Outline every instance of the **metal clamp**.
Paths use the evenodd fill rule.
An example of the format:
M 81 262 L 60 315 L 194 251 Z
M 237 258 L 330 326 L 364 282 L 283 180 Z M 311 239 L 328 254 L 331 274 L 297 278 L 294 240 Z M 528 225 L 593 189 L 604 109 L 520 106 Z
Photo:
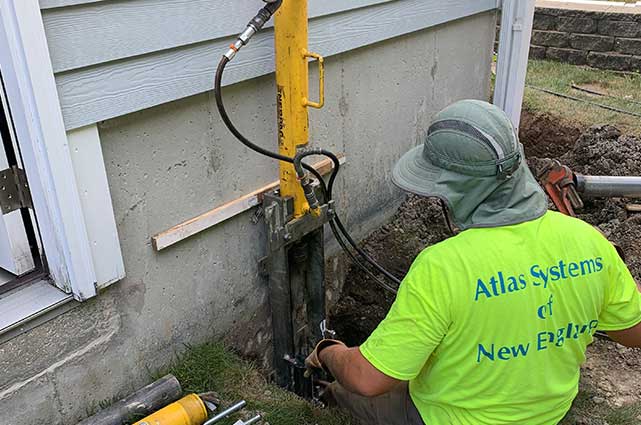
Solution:
M 325 77 L 324 62 L 324 58 L 320 55 L 303 49 L 303 57 L 316 59 L 318 63 L 319 71 L 319 102 L 312 102 L 306 97 L 303 98 L 303 106 L 308 107 L 312 107 L 318 109 L 322 108 L 324 105 L 324 83 Z

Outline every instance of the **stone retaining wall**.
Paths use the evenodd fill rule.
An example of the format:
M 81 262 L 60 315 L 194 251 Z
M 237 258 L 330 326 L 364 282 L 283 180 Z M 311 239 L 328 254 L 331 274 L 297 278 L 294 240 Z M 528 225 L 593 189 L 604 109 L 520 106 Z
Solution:
M 622 12 L 583 10 L 576 10 L 565 8 L 537 7 L 531 44 L 530 58 L 554 60 L 579 65 L 587 65 L 597 68 L 625 71 L 641 71 L 641 13 L 636 10 L 629 13 Z

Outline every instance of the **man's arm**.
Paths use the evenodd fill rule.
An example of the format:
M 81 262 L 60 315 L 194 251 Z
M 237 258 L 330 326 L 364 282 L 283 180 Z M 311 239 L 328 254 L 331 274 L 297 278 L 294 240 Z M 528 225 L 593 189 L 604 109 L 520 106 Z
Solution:
M 623 345 L 629 347 L 641 348 L 641 322 L 631 328 L 623 330 L 617 331 L 608 331 L 607 333 L 610 338 L 618 343 Z
M 441 342 L 451 324 L 450 311 L 453 299 L 441 274 L 432 271 L 432 266 L 426 257 L 429 248 L 419 255 L 401 284 L 395 300 L 386 317 L 360 347 L 350 348 L 336 344 L 320 348 L 317 352 L 316 360 L 330 370 L 340 384 L 349 391 L 365 396 L 377 396 L 390 391 L 402 381 L 410 381 L 419 375 L 434 350 Z
M 631 275 L 627 267 L 619 255 L 617 255 L 617 274 L 611 278 L 616 288 L 620 290 L 627 287 L 629 296 L 621 296 L 624 305 L 633 305 L 639 308 L 638 298 L 641 291 L 641 283 L 635 280 Z M 641 347 L 641 323 L 639 323 L 627 329 L 606 331 L 607 335 L 616 342 L 627 347 Z M 632 283 L 636 284 L 633 287 Z M 636 285 L 636 292 L 634 287 Z
M 376 369 L 361 353 L 358 347 L 348 348 L 342 345 L 334 345 L 321 350 L 319 358 L 322 364 L 328 369 L 341 385 L 351 392 L 367 397 L 372 397 L 387 393 L 402 381 L 400 381 L 388 376 Z
M 628 329 L 617 331 L 608 331 L 607 333 L 610 338 L 616 342 L 620 344 L 629 347 L 641 348 L 641 323 L 638 324 Z M 641 292 L 641 284 L 635 281 L 638 291 Z

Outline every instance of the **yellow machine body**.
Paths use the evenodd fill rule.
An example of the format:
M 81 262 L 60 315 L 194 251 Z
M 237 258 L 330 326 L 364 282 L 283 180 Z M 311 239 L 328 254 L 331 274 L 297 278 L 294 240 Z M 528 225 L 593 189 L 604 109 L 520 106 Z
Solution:
M 195 394 L 191 394 L 169 405 L 136 423 L 133 425 L 201 425 L 207 420 L 207 410 L 202 400 Z
M 275 16 L 275 43 L 279 153 L 293 158 L 298 148 L 307 144 L 309 136 L 308 119 L 308 107 L 322 108 L 324 100 L 324 62 L 322 56 L 307 51 L 308 37 L 308 0 L 289 0 L 283 2 Z M 310 210 L 295 171 L 293 165 L 280 161 L 280 188 L 282 197 L 292 197 L 294 217 L 300 217 Z M 309 101 L 309 79 L 308 62 L 310 58 L 315 59 L 319 66 L 319 102 Z

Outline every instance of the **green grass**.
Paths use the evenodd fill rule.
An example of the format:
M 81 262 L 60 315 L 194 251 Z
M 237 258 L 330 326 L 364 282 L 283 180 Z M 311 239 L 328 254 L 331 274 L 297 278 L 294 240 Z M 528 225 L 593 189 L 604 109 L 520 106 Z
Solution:
M 242 412 L 221 423 L 223 425 L 230 425 L 240 418 L 246 419 L 258 413 L 262 415 L 266 422 L 275 425 L 353 425 L 349 418 L 334 409 L 321 409 L 267 382 L 255 365 L 242 359 L 219 343 L 211 343 L 189 348 L 166 370 L 159 373 L 158 377 L 167 373 L 172 373 L 177 377 L 186 393 L 197 393 L 213 391 L 220 397 L 224 407 L 242 399 L 248 401 L 248 407 Z M 577 397 L 570 412 L 560 425 L 575 425 L 578 419 L 586 419 L 606 421 L 610 425 L 627 425 L 639 422 L 641 411 L 641 403 L 618 408 L 611 408 L 603 403 L 598 404 L 593 401 L 594 393 L 589 389 L 583 389 Z
M 240 414 L 221 424 L 228 425 L 241 418 L 247 419 L 259 412 L 269 424 L 280 425 L 348 425 L 353 424 L 346 416 L 334 409 L 321 409 L 296 396 L 269 383 L 263 376 L 253 363 L 245 361 L 227 349 L 221 343 L 210 343 L 199 346 L 189 347 L 170 368 L 161 374 L 170 373 L 176 376 L 186 393 L 197 393 L 215 391 L 220 398 L 224 407 L 242 399 L 248 401 L 248 407 Z
M 529 64 L 526 84 L 551 90 L 578 98 L 615 107 L 621 109 L 641 114 L 641 74 L 626 74 L 577 66 L 549 61 L 531 60 Z M 525 88 L 524 107 L 531 112 L 549 114 L 562 119 L 569 123 L 584 127 L 604 123 L 615 125 L 625 132 L 637 134 L 641 133 L 641 118 L 610 111 L 583 103 L 561 98 L 535 90 L 531 88 Z M 590 85 L 597 90 L 618 98 L 617 99 L 592 95 L 578 91 L 572 88 L 572 84 L 583 85 Z

